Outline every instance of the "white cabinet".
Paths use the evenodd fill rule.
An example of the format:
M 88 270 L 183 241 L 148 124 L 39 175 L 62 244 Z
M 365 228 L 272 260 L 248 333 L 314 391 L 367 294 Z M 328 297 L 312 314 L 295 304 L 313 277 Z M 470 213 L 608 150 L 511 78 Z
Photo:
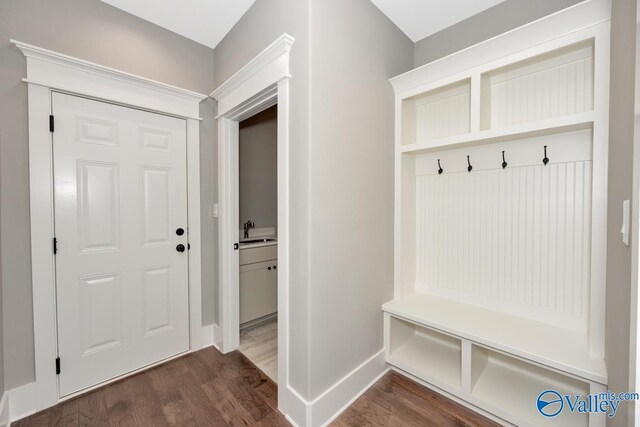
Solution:
M 240 297 L 240 325 L 272 314 L 277 312 L 277 260 L 268 260 L 264 261 L 241 265 L 239 269 Z M 248 253 L 246 257 L 252 260 L 261 259 L 250 252 L 261 248 L 243 250 Z
M 600 426 L 606 422 L 603 414 L 579 415 L 566 414 L 546 419 L 536 410 L 536 397 L 547 389 L 580 396 L 605 390 L 608 381 L 604 353 L 607 171 L 608 153 L 609 18 L 607 0 L 592 0 L 391 79 L 395 94 L 395 251 L 394 299 L 384 304 L 386 357 L 390 365 L 499 420 L 518 425 L 561 425 Z

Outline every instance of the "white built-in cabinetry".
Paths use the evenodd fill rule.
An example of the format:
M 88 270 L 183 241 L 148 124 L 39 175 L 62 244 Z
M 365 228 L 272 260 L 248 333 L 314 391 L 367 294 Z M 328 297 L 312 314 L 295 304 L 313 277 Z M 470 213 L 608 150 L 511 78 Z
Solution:
M 277 245 L 240 249 L 239 281 L 240 321 L 241 326 L 258 321 L 277 312 Z
M 536 410 L 536 399 L 543 390 L 554 389 L 561 393 L 586 395 L 606 390 L 607 372 L 604 357 L 604 319 L 609 81 L 609 2 L 592 0 L 392 79 L 396 100 L 395 298 L 384 305 L 387 361 L 397 369 L 498 420 L 518 425 L 596 426 L 605 424 L 605 415 L 572 414 L 567 410 L 555 418 L 545 418 Z

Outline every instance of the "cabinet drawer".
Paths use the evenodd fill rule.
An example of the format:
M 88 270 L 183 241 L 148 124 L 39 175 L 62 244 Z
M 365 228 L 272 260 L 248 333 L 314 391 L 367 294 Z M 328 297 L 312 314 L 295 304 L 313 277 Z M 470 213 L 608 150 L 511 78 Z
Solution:
M 266 246 L 254 248 L 240 249 L 239 260 L 239 264 L 242 265 L 268 261 L 277 259 L 277 245 L 273 245 L 269 246 Z

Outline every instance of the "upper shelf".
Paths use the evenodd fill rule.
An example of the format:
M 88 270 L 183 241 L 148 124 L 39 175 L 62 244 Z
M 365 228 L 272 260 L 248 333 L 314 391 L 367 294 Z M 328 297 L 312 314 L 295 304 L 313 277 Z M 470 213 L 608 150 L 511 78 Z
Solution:
M 573 115 L 543 120 L 531 123 L 524 123 L 502 128 L 485 130 L 428 141 L 407 145 L 402 145 L 399 150 L 403 153 L 419 153 L 463 146 L 467 144 L 498 142 L 502 140 L 539 136 L 547 134 L 573 131 L 586 129 L 593 126 L 594 117 L 594 113 L 590 111 Z
M 419 151 L 459 144 L 513 137 L 583 128 L 590 125 L 594 118 L 594 39 L 588 39 L 515 62 L 489 69 L 470 71 L 467 77 L 460 75 L 458 80 L 403 99 L 401 103 L 401 131 L 400 148 L 402 152 Z
M 603 384 L 607 384 L 607 374 L 605 360 L 590 356 L 587 336 L 574 331 L 472 305 L 462 303 L 421 293 L 413 293 L 401 299 L 391 300 L 383 305 L 383 310 L 396 316 L 502 351 L 569 373 L 581 378 Z

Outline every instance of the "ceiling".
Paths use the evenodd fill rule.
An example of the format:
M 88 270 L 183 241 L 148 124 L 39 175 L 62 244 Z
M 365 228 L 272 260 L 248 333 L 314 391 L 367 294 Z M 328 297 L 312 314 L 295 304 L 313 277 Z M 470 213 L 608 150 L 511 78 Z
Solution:
M 104 2 L 211 48 L 217 45 L 251 6 L 255 0 L 101 0 Z M 505 0 L 370 0 L 398 26 L 411 40 L 415 42 L 500 3 Z
M 370 0 L 398 26 L 411 40 L 415 42 L 468 18 L 504 1 L 505 0 Z
M 111 5 L 211 48 L 217 45 L 256 0 L 109 0 L 101 0 Z

